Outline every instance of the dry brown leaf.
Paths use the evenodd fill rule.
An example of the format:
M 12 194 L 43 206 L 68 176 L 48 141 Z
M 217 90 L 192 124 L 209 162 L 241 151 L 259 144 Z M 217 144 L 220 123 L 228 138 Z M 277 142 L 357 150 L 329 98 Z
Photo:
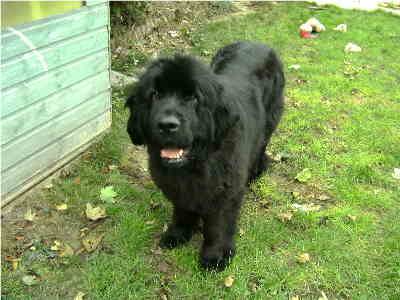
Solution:
M 302 253 L 304 254 L 300 254 L 297 258 L 298 262 L 302 263 L 306 263 L 306 262 L 310 261 L 310 255 L 307 253 Z
M 92 207 L 90 203 L 87 203 L 86 210 L 86 214 L 87 218 L 94 221 L 99 219 L 107 217 L 105 209 L 101 207 Z
M 350 215 L 347 215 L 348 218 L 353 221 L 356 221 L 357 217 L 358 216 L 354 216 L 349 214 Z
M 91 252 L 95 250 L 96 250 L 104 236 L 104 234 L 103 234 L 99 236 L 96 236 L 92 235 L 85 237 L 87 238 L 82 239 L 82 244 L 87 252 Z
M 288 212 L 286 213 L 281 213 L 277 215 L 277 219 L 278 217 L 281 221 L 285 222 L 283 221 L 290 221 L 292 219 L 293 215 L 292 213 Z
M 15 239 L 18 240 L 23 240 L 26 238 L 23 236 L 16 236 Z
M 68 205 L 65 203 L 61 204 L 56 206 L 56 210 L 61 211 L 66 210 L 68 209 Z
M 78 177 L 75 178 L 74 183 L 75 184 L 79 185 L 81 183 L 81 179 L 79 175 Z
M 224 279 L 224 283 L 225 287 L 229 287 L 228 288 L 232 287 L 233 283 L 234 283 L 234 279 L 233 276 L 229 276 Z

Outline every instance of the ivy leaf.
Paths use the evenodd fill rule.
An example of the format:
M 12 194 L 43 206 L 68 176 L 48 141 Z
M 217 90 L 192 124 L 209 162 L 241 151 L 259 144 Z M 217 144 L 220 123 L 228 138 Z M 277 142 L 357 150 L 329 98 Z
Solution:
M 100 199 L 105 202 L 108 203 L 115 203 L 115 197 L 118 195 L 114 190 L 113 186 L 108 186 L 104 188 L 103 188 L 100 193 Z

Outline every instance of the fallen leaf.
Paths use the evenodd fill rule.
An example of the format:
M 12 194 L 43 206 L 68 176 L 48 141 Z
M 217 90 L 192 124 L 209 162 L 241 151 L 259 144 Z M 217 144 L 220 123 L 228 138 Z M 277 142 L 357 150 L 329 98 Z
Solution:
M 400 180 L 400 169 L 398 168 L 394 168 L 394 170 L 393 175 L 392 173 L 393 178 L 398 179 Z
M 325 201 L 330 199 L 331 198 L 327 195 L 321 194 L 323 195 L 318 196 L 318 200 Z
M 233 283 L 234 283 L 234 279 L 233 276 L 229 276 L 224 279 L 224 283 L 225 287 L 229 287 L 228 288 L 232 287 Z
M 179 33 L 176 31 L 168 31 L 168 34 L 172 37 L 174 38 L 179 36 Z
M 75 178 L 74 183 L 74 184 L 78 185 L 81 184 L 81 180 L 80 176 L 79 176 Z
M 290 221 L 292 219 L 293 215 L 293 214 L 289 212 L 287 213 L 281 213 L 276 216 L 282 221 Z
M 161 300 L 168 300 L 168 298 L 165 294 L 161 294 L 160 296 Z
M 292 193 L 293 197 L 297 199 L 300 198 L 301 195 L 300 192 L 294 191 Z
M 158 209 L 161 205 L 159 202 L 152 200 L 150 202 L 150 208 L 153 210 Z
M 348 43 L 345 47 L 344 51 L 347 52 L 361 52 L 362 48 L 357 45 L 353 43 Z
M 22 282 L 26 285 L 30 286 L 36 284 L 37 282 L 37 278 L 35 276 L 31 275 L 26 275 L 22 277 Z
M 44 185 L 44 189 L 48 189 L 48 190 L 53 188 L 55 186 L 51 183 Z
M 23 236 L 16 236 L 15 239 L 18 240 L 23 240 L 26 238 Z
M 104 236 L 104 234 L 103 234 L 99 236 L 92 235 L 88 236 L 83 239 L 82 240 L 82 244 L 87 252 L 92 252 L 95 250 L 96 250 Z
M 54 241 L 54 245 L 49 248 L 53 251 L 59 251 L 61 246 L 62 245 L 60 241 L 56 240 Z
M 85 295 L 86 294 L 82 292 L 78 292 L 78 293 L 74 298 L 74 300 L 83 300 L 83 299 Z
M 61 204 L 56 206 L 56 210 L 61 211 L 66 210 L 68 209 L 68 205 L 65 203 Z
M 357 216 L 351 215 L 350 214 L 346 216 L 351 220 L 354 221 L 357 219 Z
M 92 207 L 90 203 L 87 203 L 86 210 L 86 214 L 87 218 L 94 221 L 99 219 L 107 217 L 106 213 L 104 208 L 98 207 Z
M 118 194 L 114 191 L 114 187 L 112 186 L 108 186 L 104 188 L 100 191 L 100 199 L 105 202 L 108 203 L 114 203 L 115 201 L 115 199 L 114 199 Z
M 295 179 L 299 181 L 300 182 L 304 183 L 311 179 L 312 175 L 311 170 L 307 168 L 306 168 L 301 171 L 301 172 L 296 175 Z
M 291 65 L 287 68 L 289 69 L 292 69 L 297 70 L 301 68 L 301 66 L 297 64 L 293 65 Z
M 64 244 L 60 252 L 59 256 L 62 257 L 69 257 L 74 255 L 74 251 L 72 247 L 67 244 Z
M 306 262 L 310 261 L 310 255 L 307 253 L 302 253 L 304 254 L 300 254 L 297 258 L 298 262 L 302 263 L 306 263 Z
M 156 220 L 155 219 L 152 219 L 145 221 L 145 224 L 150 225 L 152 225 L 156 223 Z
M 301 205 L 302 204 L 300 204 L 295 203 L 291 205 L 294 209 L 299 211 L 304 212 L 318 211 L 320 208 L 320 206 L 318 205 L 314 205 L 313 203 Z
M 333 30 L 341 32 L 347 32 L 347 25 L 345 24 L 340 24 L 333 29 Z
M 298 296 L 295 296 L 291 297 L 291 300 L 300 300 L 300 297 Z
M 163 232 L 166 232 L 168 229 L 168 224 L 164 224 L 163 228 Z
M 32 212 L 31 208 L 28 208 L 28 209 L 24 216 L 24 219 L 28 221 L 33 222 L 34 218 L 35 218 L 35 214 L 33 213 Z
M 163 253 L 161 248 L 155 248 L 157 249 L 152 249 L 150 250 L 152 254 L 153 253 L 155 255 L 162 255 Z
M 108 168 L 110 171 L 118 169 L 118 166 L 116 165 L 111 165 L 109 166 L 108 167 Z

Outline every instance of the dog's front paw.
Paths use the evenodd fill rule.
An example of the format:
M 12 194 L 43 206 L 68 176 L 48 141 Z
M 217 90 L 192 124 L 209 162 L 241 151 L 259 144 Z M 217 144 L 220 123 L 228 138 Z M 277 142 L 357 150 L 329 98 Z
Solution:
M 171 228 L 166 231 L 161 237 L 159 244 L 160 248 L 172 249 L 176 247 L 189 241 L 194 233 L 190 230 L 183 229 L 177 228 Z
M 235 250 L 230 248 L 231 249 L 227 249 L 220 254 L 216 253 L 210 252 L 206 254 L 206 251 L 201 255 L 200 260 L 200 266 L 207 270 L 213 270 L 218 272 L 222 271 L 229 265 L 235 254 Z

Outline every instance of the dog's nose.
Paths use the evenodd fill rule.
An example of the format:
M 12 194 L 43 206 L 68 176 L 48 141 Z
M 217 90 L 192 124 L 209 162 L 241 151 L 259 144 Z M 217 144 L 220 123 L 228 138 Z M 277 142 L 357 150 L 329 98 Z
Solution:
M 158 126 L 159 130 L 164 133 L 170 133 L 178 131 L 180 124 L 180 122 L 178 118 L 174 116 L 168 116 L 164 117 L 159 121 Z

